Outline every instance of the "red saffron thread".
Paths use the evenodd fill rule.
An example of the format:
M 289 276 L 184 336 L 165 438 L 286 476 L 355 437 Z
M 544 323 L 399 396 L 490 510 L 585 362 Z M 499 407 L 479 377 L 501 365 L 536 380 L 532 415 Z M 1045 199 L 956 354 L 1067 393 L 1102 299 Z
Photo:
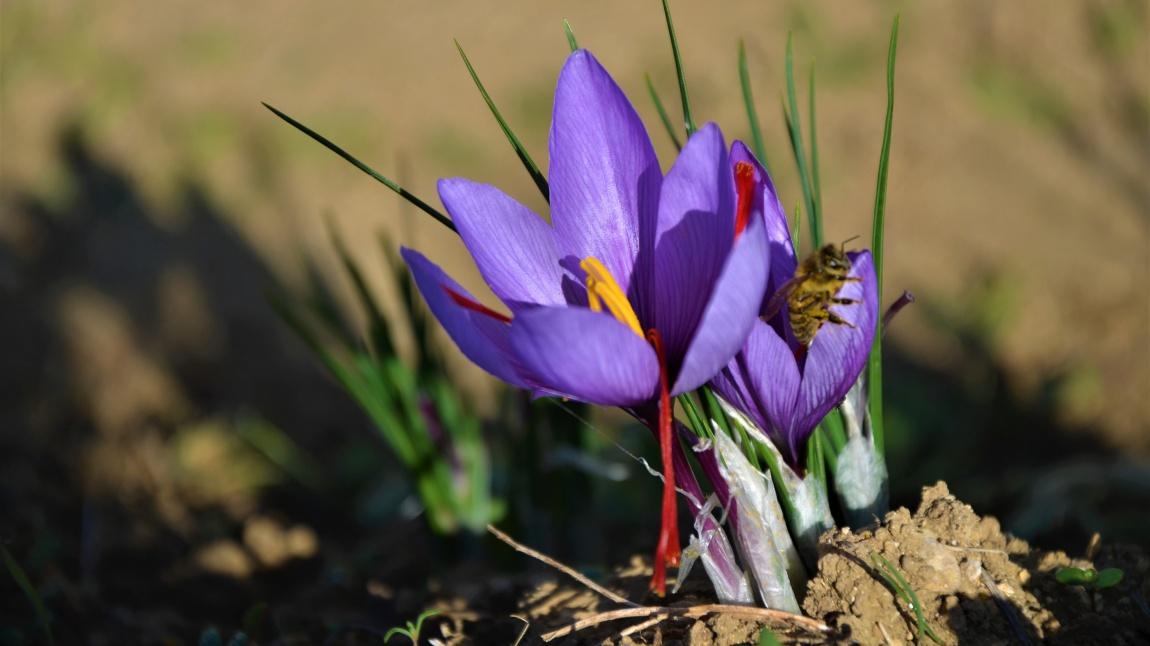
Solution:
M 443 289 L 456 304 L 464 308 L 487 316 L 504 323 L 510 323 L 512 318 L 491 309 L 469 298 L 446 286 L 442 286 Z
M 661 336 L 656 329 L 650 329 L 647 336 L 657 355 L 660 371 L 660 390 L 658 420 L 658 432 L 663 468 L 664 485 L 662 502 L 661 527 L 656 549 L 651 589 L 659 596 L 665 595 L 666 573 L 666 566 L 678 567 L 681 554 L 677 521 L 676 493 L 672 449 L 672 412 L 664 349 Z
M 735 227 L 735 239 L 741 234 L 749 223 L 753 200 L 754 178 L 754 169 L 749 162 L 736 162 L 734 171 L 735 177 L 737 200 Z

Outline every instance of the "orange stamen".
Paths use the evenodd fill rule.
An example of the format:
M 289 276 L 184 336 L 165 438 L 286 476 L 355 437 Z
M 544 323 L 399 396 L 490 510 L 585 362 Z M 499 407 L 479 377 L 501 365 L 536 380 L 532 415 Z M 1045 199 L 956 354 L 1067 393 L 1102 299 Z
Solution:
M 749 223 L 753 201 L 754 177 L 754 168 L 749 162 L 736 162 L 734 171 L 736 187 L 737 201 L 735 228 L 735 235 L 736 239 L 744 230 Z
M 446 286 L 442 286 L 443 289 L 456 304 L 464 308 L 487 316 L 504 323 L 510 323 L 512 319 L 506 315 L 493 310 L 480 303 L 469 298 Z
M 677 524 L 676 492 L 672 450 L 672 424 L 673 418 L 664 348 L 661 337 L 657 330 L 652 329 L 646 334 L 656 353 L 660 368 L 660 389 L 658 423 L 658 433 L 663 469 L 664 484 L 662 502 L 661 527 L 654 560 L 654 570 L 650 588 L 658 595 L 665 595 L 666 566 L 678 567 L 681 554 Z

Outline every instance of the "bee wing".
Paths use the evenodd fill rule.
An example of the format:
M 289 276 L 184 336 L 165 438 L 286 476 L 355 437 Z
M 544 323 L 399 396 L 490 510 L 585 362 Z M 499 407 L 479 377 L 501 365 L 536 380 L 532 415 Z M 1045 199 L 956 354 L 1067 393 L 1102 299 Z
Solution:
M 795 276 L 780 286 L 770 298 L 761 317 L 764 321 L 768 321 L 772 319 L 781 311 L 782 307 L 795 287 L 803 280 L 804 276 Z

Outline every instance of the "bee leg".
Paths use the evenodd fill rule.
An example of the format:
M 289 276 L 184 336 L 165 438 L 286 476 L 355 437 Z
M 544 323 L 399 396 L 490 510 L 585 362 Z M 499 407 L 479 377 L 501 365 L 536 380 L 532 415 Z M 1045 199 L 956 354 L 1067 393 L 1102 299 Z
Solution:
M 861 282 L 863 278 L 859 277 L 848 277 L 850 276 L 843 278 L 843 282 Z
M 831 301 L 832 303 L 842 305 L 851 305 L 860 303 L 861 301 L 857 299 L 841 298 L 832 298 Z
M 842 325 L 846 325 L 852 328 L 856 328 L 856 326 L 850 322 L 843 319 L 836 314 L 827 310 L 827 315 L 826 320 L 831 323 L 836 324 Z

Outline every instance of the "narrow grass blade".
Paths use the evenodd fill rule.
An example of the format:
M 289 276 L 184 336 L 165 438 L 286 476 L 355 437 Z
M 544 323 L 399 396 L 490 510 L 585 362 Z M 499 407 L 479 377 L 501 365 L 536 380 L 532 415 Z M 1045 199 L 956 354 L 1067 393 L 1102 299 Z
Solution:
M 889 160 L 893 120 L 895 68 L 899 26 L 899 15 L 895 16 L 892 26 L 888 54 L 886 79 L 887 101 L 882 142 L 877 173 L 871 247 L 878 286 L 878 293 L 882 295 L 885 212 L 886 194 L 889 170 Z M 879 329 L 875 335 L 868 363 L 868 403 L 875 446 L 880 455 L 884 452 L 884 430 L 882 374 L 882 335 Z
M 408 273 L 405 262 L 385 235 L 380 234 L 380 243 L 388 263 L 389 272 L 400 296 L 400 301 L 403 306 L 404 316 L 416 346 L 416 359 L 417 372 L 424 377 L 444 373 L 440 355 L 434 350 L 435 346 L 431 337 L 431 330 L 422 298 L 414 288 L 413 282 Z
M 878 572 L 901 600 L 909 606 L 915 617 L 920 639 L 923 634 L 936 643 L 942 643 L 938 636 L 929 625 L 921 609 L 921 604 L 914 590 L 896 567 L 879 553 L 875 552 L 872 555 L 872 563 Z
M 801 222 L 801 204 L 796 202 L 793 214 L 793 218 L 791 230 L 792 246 L 796 253 L 800 253 L 800 246 L 801 238 L 800 234 Z
M 484 100 L 518 157 L 545 199 L 549 201 L 549 188 L 547 180 L 499 111 L 477 74 L 468 57 L 456 39 L 455 45 L 472 79 Z
M 738 60 L 739 72 L 742 95 L 752 137 L 752 145 L 756 156 L 762 165 L 769 171 L 762 131 L 754 102 L 748 67 L 745 43 L 740 39 L 738 53 Z
M 51 630 L 49 615 L 41 597 L 35 587 L 31 582 L 23 569 L 6 548 L 0 545 L 0 555 L 3 559 L 7 571 L 32 606 L 38 622 L 40 623 L 45 635 L 46 642 L 50 645 L 54 643 L 53 636 Z
M 390 326 L 358 265 L 352 257 L 343 240 L 337 231 L 334 223 L 329 218 L 328 229 L 333 245 L 366 315 L 368 320 L 368 336 L 372 351 L 379 357 L 391 356 L 395 353 Z
M 688 137 L 697 130 L 691 113 L 681 57 L 672 18 L 667 0 L 663 0 L 662 3 L 676 69 L 680 92 L 685 128 Z
M 823 204 L 822 200 L 817 135 L 815 70 L 812 64 L 809 79 L 809 121 L 810 135 L 809 139 L 811 176 L 814 210 L 814 225 L 813 229 L 819 232 L 817 237 L 821 240 L 823 238 L 822 211 Z
M 268 297 L 272 306 L 280 317 L 312 351 L 332 376 L 355 400 L 365 411 L 396 453 L 401 462 L 410 468 L 417 462 L 417 455 L 408 438 L 403 435 L 401 423 L 392 406 L 389 393 L 378 392 L 353 365 L 347 364 L 324 346 L 315 331 L 281 295 L 272 294 Z
M 651 99 L 655 107 L 663 125 L 676 150 L 681 150 L 682 144 L 675 133 L 675 129 L 655 88 L 649 74 L 645 74 L 646 85 Z
M 573 30 L 568 20 L 564 17 L 563 22 L 564 31 L 571 52 L 575 52 L 579 47 Z
M 800 116 L 794 77 L 792 36 L 788 34 L 785 57 L 786 97 L 784 104 L 784 114 L 788 128 L 792 149 L 800 177 L 813 248 L 818 248 L 822 243 L 822 232 L 815 226 L 818 224 L 812 183 L 804 150 Z
M 274 107 L 266 102 L 262 104 L 280 118 L 330 150 L 363 172 L 379 182 L 413 205 L 420 209 L 451 230 L 457 231 L 450 218 L 425 202 L 395 182 L 379 173 L 323 136 Z

